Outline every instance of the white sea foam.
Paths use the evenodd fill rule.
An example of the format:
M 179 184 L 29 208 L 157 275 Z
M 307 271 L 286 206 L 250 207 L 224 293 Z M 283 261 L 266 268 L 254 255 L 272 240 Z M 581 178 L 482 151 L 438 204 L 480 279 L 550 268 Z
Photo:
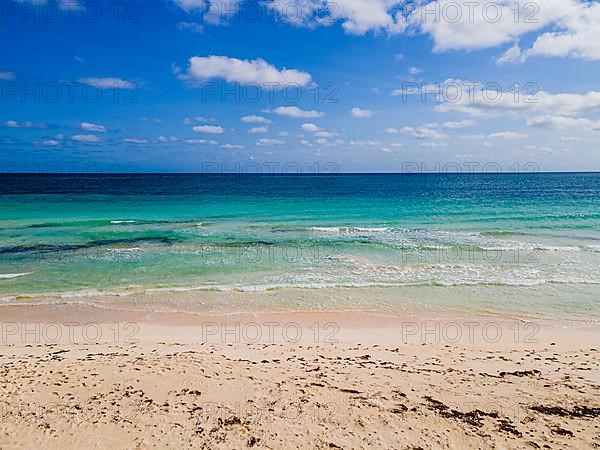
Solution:
M 62 299 L 71 299 L 91 297 L 109 296 L 120 297 L 125 297 L 131 295 L 136 292 L 130 288 L 121 288 L 123 289 L 110 290 L 88 289 L 73 291 L 64 292 L 53 295 L 58 297 Z
M 314 232 L 331 233 L 377 233 L 389 231 L 392 229 L 388 227 L 343 227 L 333 226 L 331 227 L 311 227 L 310 230 Z
M 34 272 L 25 272 L 27 273 L 22 273 L 4 274 L 0 274 L 0 279 L 12 279 L 28 275 L 32 274 Z
M 486 251 L 500 251 L 504 252 L 519 251 L 558 252 L 600 251 L 600 246 L 593 245 L 582 247 L 575 245 L 548 245 L 534 240 L 527 242 L 492 237 L 478 232 L 437 230 L 428 228 L 422 229 L 413 229 L 389 227 L 311 227 L 310 231 L 328 236 L 334 236 L 342 238 L 350 238 L 355 237 L 368 238 L 374 243 L 379 243 L 393 247 L 408 248 L 417 248 L 423 250 L 437 250 L 450 249 L 456 247 L 464 247 Z

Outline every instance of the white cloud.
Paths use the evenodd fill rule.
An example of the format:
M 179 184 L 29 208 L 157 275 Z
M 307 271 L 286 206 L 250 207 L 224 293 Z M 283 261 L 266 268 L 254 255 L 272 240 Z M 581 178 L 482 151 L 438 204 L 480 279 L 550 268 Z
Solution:
M 1 126 L 9 128 L 33 128 L 42 129 L 47 127 L 47 125 L 42 123 L 33 123 L 32 121 L 18 122 L 13 120 L 9 120 L 9 121 L 4 122 Z
M 418 82 L 404 82 L 402 88 L 392 90 L 390 95 L 395 96 L 401 96 L 406 99 L 410 96 L 419 94 L 423 102 L 433 99 L 437 102 L 440 102 L 448 100 L 453 102 L 464 97 L 470 98 L 470 94 L 478 89 L 482 89 L 480 83 L 473 82 L 466 80 L 448 78 L 441 82 L 430 83 Z
M 264 139 L 259 139 L 256 143 L 257 146 L 267 146 L 284 145 L 286 142 L 282 140 L 277 139 L 263 138 Z
M 99 136 L 88 134 L 86 135 L 73 135 L 71 138 L 73 141 L 83 143 L 97 143 L 101 141 L 102 140 Z
M 516 42 L 512 47 L 508 48 L 495 62 L 500 65 L 507 63 L 518 61 L 521 57 L 521 49 Z
M 249 129 L 248 132 L 252 134 L 263 133 L 267 133 L 269 130 L 270 129 L 266 126 L 262 126 L 258 127 L 254 127 Z
M 214 140 L 198 139 L 186 139 L 185 142 L 187 144 L 194 145 L 198 144 L 205 145 L 218 145 L 218 142 Z
M 97 124 L 86 122 L 82 122 L 78 127 L 85 131 L 96 132 L 100 132 L 105 133 L 107 130 L 105 126 Z
M 273 112 L 278 115 L 296 118 L 318 118 L 322 117 L 326 114 L 320 111 L 312 110 L 304 110 L 299 108 L 295 106 L 289 107 L 279 107 L 274 109 Z
M 173 0 L 173 3 L 178 6 L 183 10 L 190 14 L 195 13 L 202 13 L 204 22 L 216 25 L 221 23 L 223 17 L 234 14 L 238 10 L 241 0 Z
M 320 129 L 316 124 L 312 123 L 305 123 L 300 127 L 305 131 L 315 133 L 319 131 L 320 131 Z
M 339 133 L 332 131 L 327 131 L 320 128 L 314 123 L 304 123 L 301 127 L 303 131 L 314 133 L 315 137 L 320 138 L 330 138 L 335 137 L 339 135 Z
M 527 125 L 535 127 L 541 127 L 557 129 L 578 128 L 584 131 L 600 131 L 600 120 L 593 120 L 586 118 L 577 118 L 553 115 L 545 115 L 543 116 L 538 116 L 527 120 Z
M 123 141 L 127 143 L 140 144 L 148 144 L 149 141 L 147 139 L 143 138 L 124 138 Z
M 223 134 L 224 132 L 224 128 L 220 126 L 208 125 L 199 125 L 193 127 L 193 131 L 198 133 L 213 134 Z
M 236 144 L 224 144 L 219 147 L 226 149 L 241 149 L 246 148 L 242 145 Z
M 336 132 L 322 130 L 315 132 L 315 136 L 321 138 L 330 138 L 338 136 L 338 133 Z
M 195 33 L 202 33 L 204 32 L 204 28 L 201 24 L 194 22 L 190 22 L 182 21 L 177 24 L 177 28 L 178 30 L 182 30 L 189 31 Z
M 450 136 L 436 128 L 436 124 L 427 124 L 420 127 L 402 127 L 401 132 L 410 136 L 416 139 L 432 139 L 437 140 L 448 139 Z
M 420 91 L 409 88 L 405 88 L 395 89 L 391 91 L 390 95 L 393 96 L 403 96 L 414 95 L 418 93 Z
M 423 72 L 423 69 L 421 69 L 417 67 L 413 66 L 408 69 L 408 72 L 413 75 L 417 75 Z
M 187 117 L 183 120 L 183 124 L 188 125 L 189 125 L 200 122 L 206 122 L 208 121 L 205 117 L 201 116 L 197 116 L 195 117 Z
M 350 141 L 350 146 L 380 146 L 382 142 L 370 140 L 363 140 L 355 141 L 354 140 Z
M 173 0 L 174 3 L 186 12 L 190 12 L 198 10 L 204 10 L 207 6 L 207 0 Z
M 258 115 L 248 115 L 241 118 L 241 121 L 245 123 L 254 123 L 269 124 L 273 122 L 269 119 Z
M 79 79 L 79 82 L 87 85 L 95 87 L 99 89 L 132 89 L 138 86 L 134 82 L 114 77 L 106 77 L 102 78 L 98 77 L 89 77 L 85 78 Z
M 399 132 L 399 130 L 395 128 L 389 127 L 387 128 L 385 128 L 384 132 L 388 134 L 398 134 Z
M 367 109 L 362 109 L 358 107 L 353 107 L 351 110 L 351 114 L 353 118 L 370 118 L 374 116 L 375 112 L 371 110 Z
M 449 121 L 442 123 L 442 127 L 450 129 L 458 129 L 462 128 L 475 126 L 475 122 L 473 120 L 465 119 L 466 120 L 456 121 Z
M 147 117 L 143 117 L 139 119 L 143 122 L 153 123 L 156 124 L 160 124 L 164 122 L 162 119 L 158 118 Z
M 524 139 L 528 137 L 528 135 L 526 134 L 510 131 L 505 131 L 501 132 L 498 132 L 490 134 L 487 137 L 491 139 L 514 140 L 519 139 Z
M 528 150 L 535 151 L 536 153 L 547 154 L 553 154 L 568 153 L 572 151 L 568 148 L 554 149 L 547 146 L 529 145 L 524 146 L 524 148 Z
M 159 136 L 158 138 L 158 142 L 163 143 L 173 142 L 177 142 L 179 139 L 175 136 L 165 137 L 167 136 Z
M 229 82 L 233 82 L 243 84 L 255 84 L 271 86 L 275 88 L 282 88 L 286 85 L 294 84 L 301 86 L 307 86 L 311 81 L 311 75 L 305 72 L 293 69 L 283 69 L 279 70 L 274 66 L 262 59 L 248 60 L 211 55 L 206 57 L 194 57 L 190 58 L 187 74 L 184 78 L 189 78 L 201 81 L 204 81 L 215 78 L 220 78 Z
M 10 81 L 15 79 L 15 74 L 12 72 L 4 71 L 0 71 L 0 80 Z
M 419 144 L 421 147 L 438 148 L 442 147 L 446 147 L 449 145 L 445 142 L 423 142 Z
M 41 142 L 41 144 L 45 146 L 56 146 L 60 145 L 60 141 L 56 140 L 46 140 Z

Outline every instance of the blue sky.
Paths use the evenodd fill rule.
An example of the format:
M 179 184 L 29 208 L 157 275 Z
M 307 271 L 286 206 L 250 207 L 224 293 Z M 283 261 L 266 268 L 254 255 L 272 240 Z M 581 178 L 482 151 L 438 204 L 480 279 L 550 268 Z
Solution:
M 213 171 L 218 166 L 226 170 L 326 172 L 332 162 L 338 171 L 413 171 L 416 166 L 432 171 L 460 167 L 465 170 L 600 170 L 600 4 L 568 0 L 544 0 L 533 3 L 497 2 L 466 3 L 447 0 L 419 5 L 392 0 L 321 0 L 271 1 L 148 0 L 144 2 L 0 0 L 0 37 L 3 42 L 0 61 L 0 148 L 3 171 L 95 171 Z

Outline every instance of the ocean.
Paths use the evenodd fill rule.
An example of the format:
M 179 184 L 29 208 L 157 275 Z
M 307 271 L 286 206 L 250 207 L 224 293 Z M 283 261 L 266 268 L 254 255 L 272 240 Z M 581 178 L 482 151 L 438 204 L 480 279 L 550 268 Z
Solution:
M 0 174 L 0 302 L 9 303 L 51 294 L 81 300 L 102 293 L 125 295 L 130 292 L 231 291 L 268 291 L 285 288 L 379 288 L 410 289 L 423 302 L 446 295 L 458 304 L 468 297 L 472 308 L 478 295 L 485 299 L 487 307 L 507 305 L 600 317 L 600 173 L 545 173 L 534 174 L 396 174 L 278 175 L 199 174 L 77 175 Z

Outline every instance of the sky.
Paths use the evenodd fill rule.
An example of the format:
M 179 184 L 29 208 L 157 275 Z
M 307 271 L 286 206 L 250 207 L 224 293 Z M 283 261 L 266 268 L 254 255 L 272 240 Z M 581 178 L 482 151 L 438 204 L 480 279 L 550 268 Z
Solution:
M 142 1 L 70 0 L 0 0 L 0 172 L 209 172 L 278 173 L 389 172 L 515 172 L 600 170 L 600 1 L 556 0 L 481 2 L 472 1 L 322 0 L 146 0 Z

